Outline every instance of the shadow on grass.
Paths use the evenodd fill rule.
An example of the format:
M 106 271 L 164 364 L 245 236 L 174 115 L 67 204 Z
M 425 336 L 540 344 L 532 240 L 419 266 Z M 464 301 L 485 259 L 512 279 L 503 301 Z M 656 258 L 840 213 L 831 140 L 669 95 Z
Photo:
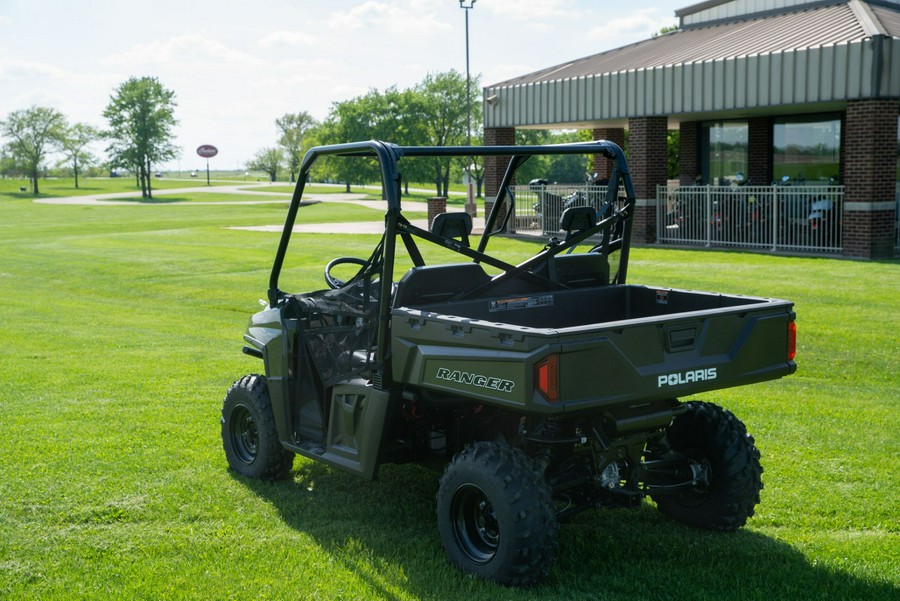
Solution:
M 667 519 L 646 503 L 638 510 L 605 510 L 584 512 L 560 527 L 558 556 L 547 580 L 534 589 L 516 590 L 474 580 L 451 567 L 446 560 L 437 531 L 434 510 L 439 474 L 413 466 L 383 466 L 379 482 L 369 482 L 313 462 L 303 461 L 295 469 L 291 481 L 271 483 L 239 478 L 247 487 L 278 509 L 287 526 L 312 537 L 325 552 L 384 598 L 393 599 L 398 589 L 420 599 L 577 599 L 741 599 L 777 600 L 830 599 L 898 599 L 899 589 L 812 564 L 806 556 L 781 541 L 747 530 L 724 534 L 691 529 Z
M 123 197 L 117 198 L 97 199 L 101 202 L 105 201 L 118 203 L 123 202 L 129 202 L 137 204 L 167 204 L 183 202 L 187 202 L 192 200 L 186 197 L 166 196 L 147 198 L 137 197 Z

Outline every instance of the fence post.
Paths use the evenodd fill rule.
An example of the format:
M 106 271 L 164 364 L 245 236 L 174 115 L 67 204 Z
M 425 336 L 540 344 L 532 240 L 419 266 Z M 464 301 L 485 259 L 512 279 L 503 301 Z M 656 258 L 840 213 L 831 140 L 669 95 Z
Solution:
M 711 247 L 712 213 L 712 200 L 711 202 L 712 194 L 711 185 L 707 183 L 706 188 L 706 242 L 705 246 L 708 248 Z
M 778 189 L 777 185 L 773 184 L 772 189 L 773 200 L 772 203 L 772 246 L 771 250 L 774 252 L 777 251 L 778 243 L 778 228 L 780 211 L 779 210 L 779 204 Z

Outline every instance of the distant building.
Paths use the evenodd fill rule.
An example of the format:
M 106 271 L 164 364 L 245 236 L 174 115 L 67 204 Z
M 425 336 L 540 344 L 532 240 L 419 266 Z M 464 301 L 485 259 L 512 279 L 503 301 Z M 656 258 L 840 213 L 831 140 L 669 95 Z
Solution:
M 680 130 L 680 183 L 687 186 L 699 178 L 714 184 L 730 183 L 741 172 L 755 185 L 767 185 L 786 176 L 797 182 L 838 183 L 840 187 L 840 252 L 848 256 L 871 258 L 892 257 L 899 243 L 896 217 L 900 170 L 900 0 L 710 0 L 678 10 L 679 30 L 613 50 L 575 60 L 483 88 L 486 144 L 514 144 L 516 128 L 584 128 L 593 130 L 594 136 L 623 144 L 628 129 L 628 156 L 638 200 L 634 232 L 637 242 L 656 242 L 659 231 L 658 211 L 666 210 L 659 186 L 666 184 L 666 130 Z M 486 172 L 486 194 L 495 196 L 499 175 L 489 163 Z

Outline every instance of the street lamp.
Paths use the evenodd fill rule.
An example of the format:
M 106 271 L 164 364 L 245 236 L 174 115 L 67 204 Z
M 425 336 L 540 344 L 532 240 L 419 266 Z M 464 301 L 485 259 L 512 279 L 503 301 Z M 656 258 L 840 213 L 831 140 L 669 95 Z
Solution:
M 467 146 L 471 146 L 471 108 L 469 42 L 469 11 L 474 8 L 474 5 L 477 0 L 459 0 L 460 8 L 464 9 L 465 13 L 466 53 L 466 87 L 467 109 Z M 474 217 L 477 211 L 474 196 L 471 167 L 467 167 L 467 190 L 466 211 Z
M 459 0 L 460 8 L 465 10 L 466 53 L 466 77 L 467 85 L 466 89 L 467 95 L 467 145 L 471 145 L 471 105 L 470 82 L 469 38 L 469 11 L 474 8 L 474 5 L 477 0 Z

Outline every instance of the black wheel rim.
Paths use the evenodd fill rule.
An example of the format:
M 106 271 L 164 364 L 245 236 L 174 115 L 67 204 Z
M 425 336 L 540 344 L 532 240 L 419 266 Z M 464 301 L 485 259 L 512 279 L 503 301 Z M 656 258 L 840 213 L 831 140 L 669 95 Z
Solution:
M 496 554 L 500 539 L 500 529 L 493 506 L 488 498 L 481 489 L 474 485 L 469 484 L 461 487 L 455 493 L 451 508 L 455 538 L 461 551 L 473 562 L 481 564 L 489 562 Z
M 236 455 L 241 461 L 247 464 L 253 463 L 257 456 L 259 445 L 259 436 L 256 424 L 249 410 L 244 406 L 236 406 L 232 412 L 231 419 L 231 442 Z

